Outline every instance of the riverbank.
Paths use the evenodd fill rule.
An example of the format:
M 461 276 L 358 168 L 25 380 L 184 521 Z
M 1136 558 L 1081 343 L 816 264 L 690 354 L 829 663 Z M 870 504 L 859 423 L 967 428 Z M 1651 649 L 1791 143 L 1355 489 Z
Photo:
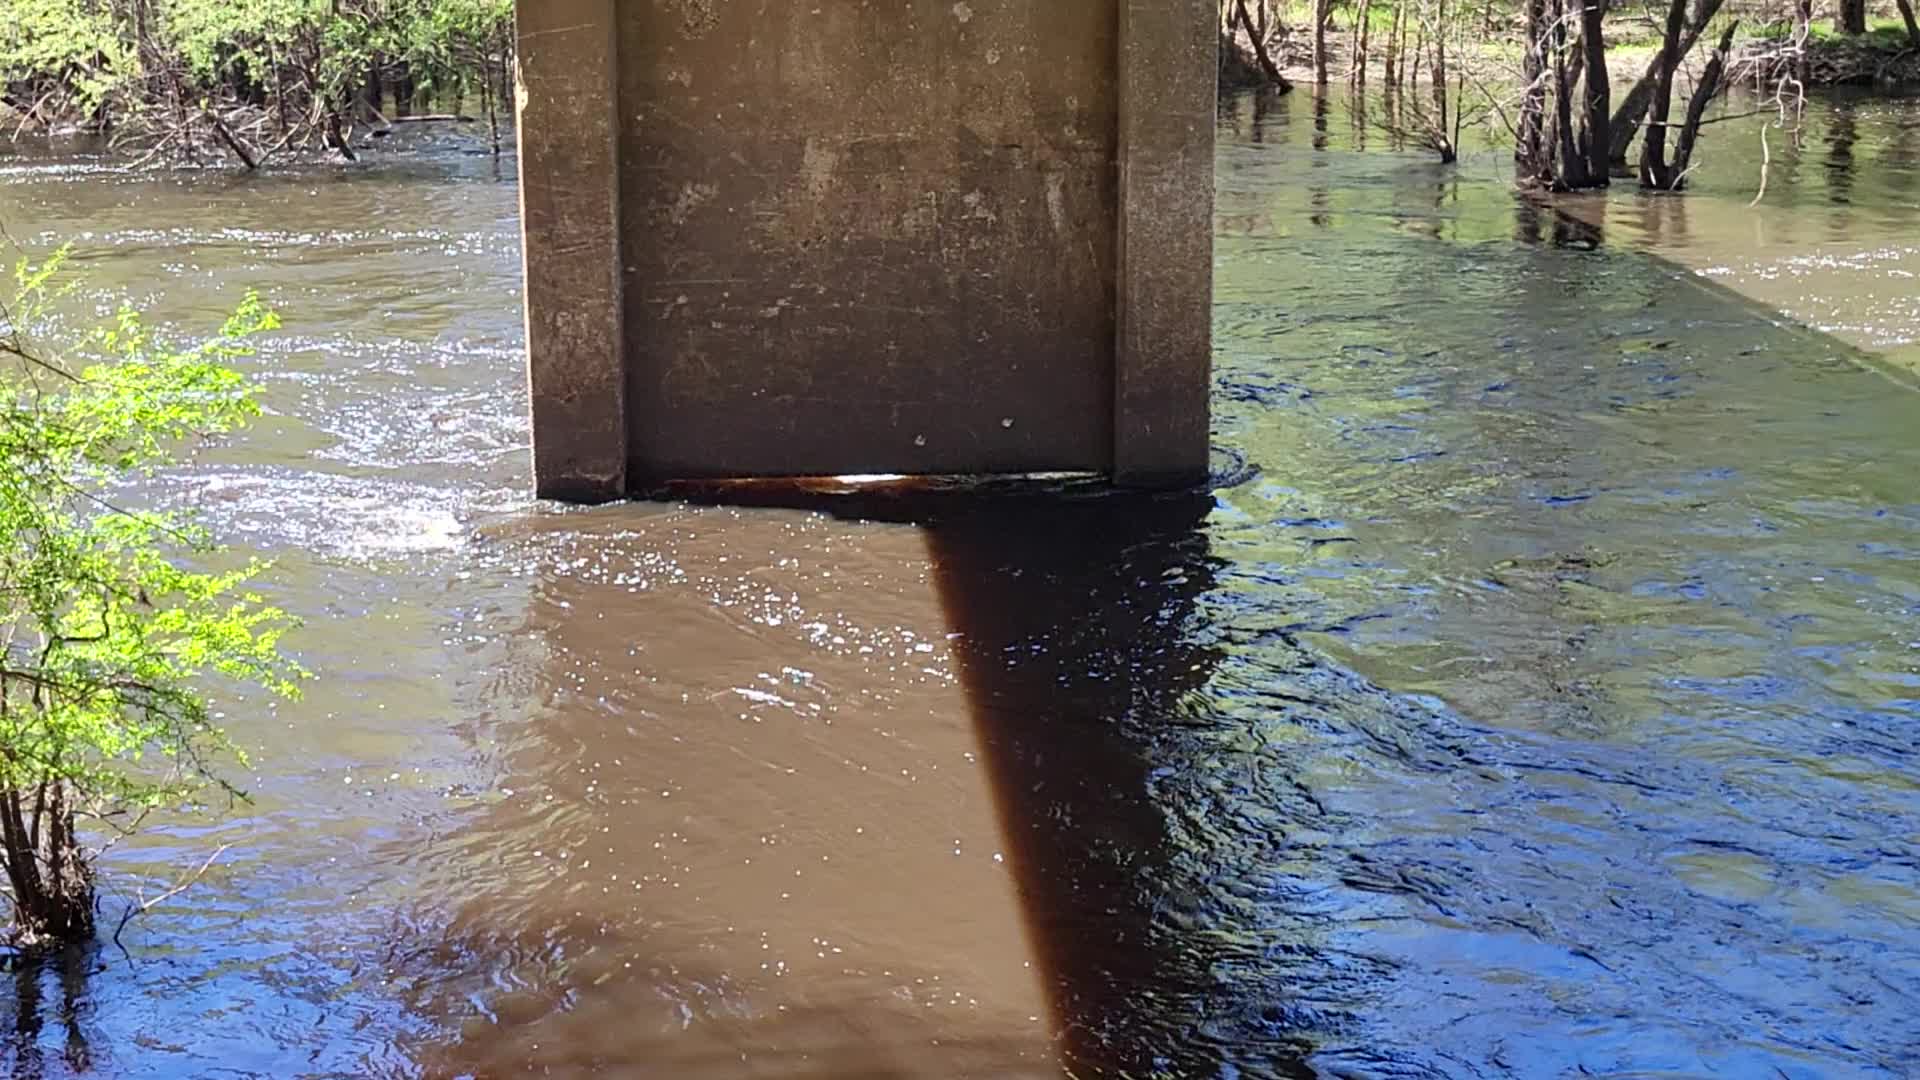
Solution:
M 1811 86 L 1851 86 L 1904 91 L 1920 91 L 1920 49 L 1898 21 L 1883 21 L 1863 36 L 1847 37 L 1817 33 L 1807 41 L 1805 81 Z M 1745 56 L 1761 56 L 1774 49 L 1778 41 L 1763 38 L 1744 43 Z
M 35 0 L 0 0 L 0 137 L 88 132 L 128 159 L 190 165 L 226 159 L 251 170 L 299 161 L 328 150 L 350 159 L 360 152 L 355 139 L 470 102 L 495 131 L 512 108 L 513 0 L 393 0 L 370 6 L 295 4 L 264 9 L 227 0 L 161 0 L 135 5 L 46 3 Z
M 1920 92 L 1920 51 L 1899 18 L 1875 19 L 1866 35 L 1840 36 L 1819 25 L 1804 45 L 1804 59 L 1784 47 L 1791 27 L 1761 26 L 1736 34 L 1732 69 L 1737 80 L 1770 82 L 1789 73 L 1810 88 L 1850 86 L 1895 93 Z M 1449 68 L 1487 86 L 1518 85 L 1523 44 L 1519 29 L 1490 23 L 1450 46 Z M 1244 31 L 1222 36 L 1221 89 L 1223 95 L 1273 85 Z M 1267 44 L 1269 57 L 1289 83 L 1310 86 L 1314 78 L 1311 37 L 1305 24 L 1295 22 L 1276 30 Z M 1659 41 L 1640 26 L 1625 26 L 1619 39 L 1610 39 L 1607 55 L 1609 72 L 1616 89 L 1640 77 L 1659 49 Z M 1332 26 L 1327 39 L 1331 80 L 1348 81 L 1355 67 L 1355 40 L 1349 25 Z M 1371 82 L 1386 75 L 1377 39 L 1368 51 L 1366 76 Z M 1381 33 L 1379 9 L 1374 10 L 1374 33 Z M 1425 76 L 1416 68 L 1408 74 L 1417 81 Z

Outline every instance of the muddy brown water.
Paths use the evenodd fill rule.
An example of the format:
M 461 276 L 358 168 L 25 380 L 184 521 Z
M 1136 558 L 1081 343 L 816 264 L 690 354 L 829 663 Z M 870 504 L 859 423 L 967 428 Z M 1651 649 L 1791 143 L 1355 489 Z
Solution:
M 579 512 L 528 501 L 514 178 L 450 139 L 389 152 L 365 168 L 127 176 L 67 147 L 0 155 L 0 222 L 28 249 L 73 242 L 88 281 L 48 336 L 131 300 L 174 329 L 211 326 L 247 286 L 262 289 L 288 322 L 252 362 L 269 416 L 147 491 L 275 559 L 272 594 L 307 620 L 291 644 L 319 677 L 298 705 L 230 701 L 226 720 L 254 757 L 249 805 L 168 825 L 111 858 L 110 887 L 131 895 L 232 844 L 208 879 L 98 949 L 11 967 L 0 1005 L 0 1053 L 20 1076 L 1910 1076 L 1920 1061 L 1920 401 L 1908 374 L 1920 328 L 1920 104 L 1853 98 L 1816 101 L 1798 149 L 1774 136 L 1768 194 L 1757 207 L 1758 122 L 1717 125 L 1693 194 L 1516 205 L 1492 149 L 1442 171 L 1336 101 L 1297 97 L 1222 112 L 1215 492 L 1159 499 L 815 497 L 793 506 L 640 505 Z

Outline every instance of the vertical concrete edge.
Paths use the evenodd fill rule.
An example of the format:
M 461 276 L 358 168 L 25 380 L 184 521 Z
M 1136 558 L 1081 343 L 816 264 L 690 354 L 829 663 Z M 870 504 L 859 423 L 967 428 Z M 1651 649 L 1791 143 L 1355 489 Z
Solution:
M 1114 480 L 1125 487 L 1178 488 L 1204 483 L 1210 466 L 1215 118 L 1217 114 L 1218 42 L 1214 0 L 1116 0 L 1120 5 L 1119 105 L 1119 259 L 1117 271 Z
M 535 487 L 538 497 L 580 502 L 607 502 L 627 495 L 628 441 L 619 192 L 619 131 L 617 102 L 618 0 L 522 0 L 516 5 L 517 83 L 529 383 L 533 430 Z

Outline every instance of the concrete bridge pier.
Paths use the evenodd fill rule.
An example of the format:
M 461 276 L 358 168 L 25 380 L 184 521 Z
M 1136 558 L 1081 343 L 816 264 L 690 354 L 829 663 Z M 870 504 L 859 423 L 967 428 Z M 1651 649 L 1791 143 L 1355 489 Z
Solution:
M 582 501 L 615 499 L 677 480 L 887 473 L 922 475 L 1100 472 L 1130 486 L 1184 486 L 1204 480 L 1208 470 L 1216 37 L 1212 0 L 828 0 L 805 4 L 732 0 L 521 0 L 519 11 L 521 164 L 536 475 L 541 496 Z

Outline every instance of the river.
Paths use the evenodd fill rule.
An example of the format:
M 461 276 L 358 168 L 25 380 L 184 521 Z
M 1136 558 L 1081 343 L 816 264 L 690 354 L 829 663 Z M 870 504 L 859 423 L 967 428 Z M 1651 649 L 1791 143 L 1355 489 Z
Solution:
M 1615 193 L 1529 208 L 1510 196 L 1497 148 L 1441 169 L 1352 108 L 1299 95 L 1221 113 L 1215 492 L 1159 499 L 826 497 L 806 506 L 639 505 L 576 511 L 529 500 L 514 173 L 452 136 L 425 137 L 354 168 L 125 174 L 72 149 L 0 149 L 0 223 L 29 251 L 71 241 L 87 279 L 49 335 L 132 302 L 178 332 L 210 326 L 255 286 L 287 322 L 246 366 L 265 386 L 266 417 L 145 491 L 275 560 L 268 591 L 306 621 L 289 643 L 317 677 L 299 704 L 231 701 L 224 720 L 252 756 L 248 804 L 169 822 L 109 859 L 107 917 L 230 844 L 204 880 L 95 949 L 13 968 L 0 1008 L 0 1055 L 17 1076 L 233 1077 L 1678 1076 L 1898 1077 L 1920 1067 L 1920 393 L 1920 101 L 1818 99 L 1797 148 L 1775 131 L 1762 200 L 1759 118 L 1714 126 L 1685 198 Z

